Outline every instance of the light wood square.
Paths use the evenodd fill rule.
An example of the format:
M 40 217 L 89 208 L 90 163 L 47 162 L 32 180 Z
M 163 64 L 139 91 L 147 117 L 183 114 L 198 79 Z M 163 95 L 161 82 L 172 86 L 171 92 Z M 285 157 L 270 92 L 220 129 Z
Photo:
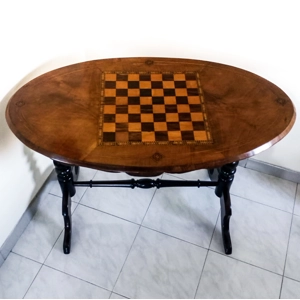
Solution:
M 108 81 L 116 81 L 116 77 L 117 77 L 115 73 L 106 73 L 105 76 L 105 80 Z
M 129 114 L 140 113 L 140 105 L 128 105 L 128 112 Z
M 177 113 L 166 113 L 166 121 L 169 122 L 177 122 L 179 121 L 179 117 Z
M 116 112 L 116 106 L 114 105 L 104 105 L 103 113 L 106 114 L 115 114 Z
M 128 121 L 128 115 L 126 114 L 116 114 L 116 118 L 115 122 L 118 123 L 127 123 Z
M 153 113 L 165 113 L 165 105 L 155 104 L 153 106 Z
M 135 73 L 131 73 L 133 74 L 128 74 L 128 81 L 139 81 L 139 74 Z
M 153 114 L 141 114 L 141 122 L 152 122 L 154 121 L 153 116 Z
M 181 132 L 179 131 L 168 131 L 168 137 L 169 141 L 182 141 Z
M 115 97 L 116 95 L 116 90 L 114 89 L 105 89 L 104 94 L 106 97 Z
M 142 141 L 145 142 L 154 142 L 155 140 L 155 133 L 153 132 L 142 132 Z
M 115 132 L 116 130 L 116 124 L 114 123 L 104 123 L 102 129 L 103 132 Z

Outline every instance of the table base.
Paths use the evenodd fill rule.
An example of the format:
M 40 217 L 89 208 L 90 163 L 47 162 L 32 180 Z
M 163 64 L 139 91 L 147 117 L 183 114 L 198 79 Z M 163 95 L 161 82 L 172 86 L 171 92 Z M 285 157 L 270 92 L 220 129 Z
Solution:
M 76 190 L 74 186 L 105 187 L 141 188 L 146 189 L 156 187 L 156 188 L 173 187 L 202 187 L 215 186 L 215 195 L 220 198 L 221 214 L 221 227 L 224 250 L 225 254 L 232 254 L 232 246 L 229 227 L 230 222 L 230 218 L 232 214 L 231 207 L 230 188 L 234 178 L 238 162 L 227 164 L 220 168 L 208 170 L 211 181 L 202 181 L 198 180 L 190 181 L 151 179 L 146 178 L 135 180 L 136 179 L 112 181 L 114 180 L 104 181 L 77 181 L 79 173 L 79 167 L 64 164 L 53 160 L 57 176 L 62 192 L 62 213 L 64 220 L 64 229 L 65 229 L 63 245 L 63 250 L 65 254 L 69 254 L 71 249 L 72 224 L 71 213 L 71 197 L 75 196 Z

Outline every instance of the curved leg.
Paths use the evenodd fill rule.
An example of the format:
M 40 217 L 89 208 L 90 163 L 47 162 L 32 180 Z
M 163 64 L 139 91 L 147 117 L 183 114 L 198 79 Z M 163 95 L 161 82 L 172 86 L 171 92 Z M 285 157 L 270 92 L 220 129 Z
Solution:
M 55 168 L 57 175 L 58 180 L 62 191 L 62 213 L 64 220 L 65 230 L 63 246 L 63 250 L 65 254 L 70 254 L 71 242 L 72 225 L 71 214 L 71 197 L 75 195 L 76 191 L 73 182 L 73 176 L 72 167 L 58 162 L 54 161 Z
M 223 191 L 221 198 L 220 196 L 221 212 L 221 227 L 223 243 L 225 254 L 231 254 L 232 252 L 232 246 L 231 241 L 230 232 L 229 228 L 230 218 L 232 214 L 231 207 L 231 201 L 230 197 L 229 190 L 226 186 Z
M 218 182 L 218 186 L 217 186 L 215 191 L 216 195 L 220 198 L 221 212 L 221 226 L 224 249 L 226 254 L 232 254 L 232 247 L 229 227 L 230 219 L 232 214 L 231 205 L 230 193 L 229 193 L 232 182 L 233 182 L 234 176 L 238 162 L 233 162 L 222 167 L 220 171 Z
M 71 212 L 71 199 L 69 191 L 67 187 L 65 185 L 62 198 L 62 213 L 64 220 L 64 233 L 63 250 L 65 254 L 69 254 L 70 253 L 71 243 L 72 225 Z

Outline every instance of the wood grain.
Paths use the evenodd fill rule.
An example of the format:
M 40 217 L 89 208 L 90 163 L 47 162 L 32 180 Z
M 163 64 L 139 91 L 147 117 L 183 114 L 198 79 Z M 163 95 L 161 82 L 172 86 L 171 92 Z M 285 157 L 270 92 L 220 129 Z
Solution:
M 23 143 L 34 150 L 60 162 L 109 171 L 122 171 L 137 175 L 148 175 L 166 172 L 179 173 L 205 168 L 209 169 L 252 156 L 270 147 L 284 137 L 291 129 L 295 120 L 295 111 L 291 100 L 282 90 L 270 82 L 254 74 L 238 68 L 206 61 L 162 58 L 120 58 L 114 59 L 98 60 L 75 64 L 46 73 L 27 83 L 12 96 L 7 107 L 6 118 L 10 128 Z M 132 81 L 143 81 L 133 79 L 140 74 L 155 74 L 159 77 L 163 74 L 198 74 L 204 101 L 206 115 L 212 140 L 210 143 L 193 143 L 189 134 L 184 138 L 174 135 L 173 139 L 181 141 L 187 139 L 191 143 L 172 143 L 171 133 L 166 143 L 151 143 L 156 141 L 153 129 L 155 122 L 144 126 L 146 133 L 141 143 L 134 144 L 128 143 L 128 128 L 134 128 L 131 138 L 137 139 L 139 125 L 133 125 L 126 121 L 118 122 L 106 130 L 111 131 L 118 125 L 119 143 L 106 144 L 99 141 L 99 133 L 104 123 L 98 123 L 104 116 L 103 98 L 104 94 L 103 76 L 105 74 L 132 74 Z M 146 79 L 143 88 L 148 92 L 141 92 L 142 87 L 131 85 L 132 97 L 144 97 L 146 102 L 142 107 L 146 112 L 151 107 L 153 116 L 153 97 L 160 95 L 159 84 L 154 85 L 150 96 Z M 117 109 L 128 115 L 129 104 L 125 103 Z M 128 88 L 128 83 L 118 83 L 121 90 Z M 156 139 L 166 139 L 161 132 Z M 132 114 L 137 107 L 130 107 Z M 172 132 L 170 123 L 167 133 Z M 126 97 L 120 91 L 120 97 Z M 107 107 L 108 111 L 114 107 Z M 166 89 L 171 87 L 166 84 Z

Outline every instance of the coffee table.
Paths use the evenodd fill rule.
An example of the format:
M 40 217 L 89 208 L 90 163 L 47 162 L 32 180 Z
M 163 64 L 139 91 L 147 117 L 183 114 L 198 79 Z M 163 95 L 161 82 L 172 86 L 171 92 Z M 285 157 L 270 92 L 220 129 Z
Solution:
M 184 186 L 198 187 L 205 186 L 216 186 L 215 193 L 220 198 L 221 208 L 221 227 L 225 254 L 230 254 L 232 250 L 229 227 L 231 212 L 230 189 L 239 160 L 252 156 L 270 147 L 284 137 L 291 129 L 295 120 L 294 106 L 288 96 L 279 88 L 270 82 L 250 72 L 230 66 L 206 61 L 168 58 L 117 58 L 89 61 L 63 67 L 44 74 L 27 83 L 12 96 L 7 107 L 6 118 L 11 130 L 26 146 L 53 159 L 62 192 L 62 211 L 65 227 L 65 233 L 63 247 L 64 253 L 70 253 L 72 225 L 71 220 L 71 197 L 75 195 L 75 186 L 141 188 Z M 116 181 L 77 181 L 79 166 L 87 167 L 109 172 L 125 172 L 134 176 L 142 176 L 147 178 Z M 208 169 L 212 181 L 199 181 L 154 180 L 149 178 L 164 173 L 182 173 L 200 169 Z

